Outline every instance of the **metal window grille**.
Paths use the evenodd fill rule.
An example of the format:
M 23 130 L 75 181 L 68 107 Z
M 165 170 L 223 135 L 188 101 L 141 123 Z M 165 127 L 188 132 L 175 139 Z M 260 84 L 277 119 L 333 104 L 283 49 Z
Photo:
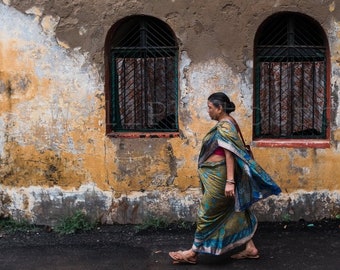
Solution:
M 292 13 L 285 13 L 272 17 L 260 28 L 256 43 L 255 78 L 254 127 L 254 138 L 326 138 L 326 109 L 327 105 L 326 92 L 326 47 L 323 33 L 318 24 L 306 17 Z
M 142 132 L 161 131 L 178 131 L 177 116 L 177 53 L 178 49 L 177 44 L 172 32 L 166 24 L 159 20 L 148 16 L 137 16 L 127 21 L 119 27 L 113 40 L 111 53 L 113 101 L 114 107 L 112 111 L 112 119 L 115 131 L 138 131 Z

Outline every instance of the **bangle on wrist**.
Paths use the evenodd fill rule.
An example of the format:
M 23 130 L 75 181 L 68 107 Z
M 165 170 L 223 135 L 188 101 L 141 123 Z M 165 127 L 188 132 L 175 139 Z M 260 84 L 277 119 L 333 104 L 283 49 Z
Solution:
M 226 182 L 228 183 L 235 184 L 235 183 L 234 179 L 233 179 L 228 180 L 227 178 Z

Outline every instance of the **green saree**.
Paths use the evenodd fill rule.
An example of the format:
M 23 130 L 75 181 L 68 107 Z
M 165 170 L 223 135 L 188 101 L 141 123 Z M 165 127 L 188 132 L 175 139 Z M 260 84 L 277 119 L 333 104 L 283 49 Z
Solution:
M 219 255 L 245 243 L 253 237 L 257 227 L 257 221 L 255 216 L 248 208 L 257 201 L 274 194 L 279 194 L 281 190 L 270 177 L 249 155 L 244 147 L 235 127 L 231 121 L 221 121 L 213 128 L 208 133 L 203 140 L 202 148 L 199 156 L 198 169 L 203 195 L 198 211 L 197 220 L 197 227 L 192 249 L 196 252 Z M 212 154 L 217 147 L 221 147 L 230 151 L 234 154 L 235 161 L 235 177 L 236 185 L 234 198 L 227 198 L 224 193 L 226 181 L 226 167 L 225 160 L 218 162 L 206 162 L 207 158 Z

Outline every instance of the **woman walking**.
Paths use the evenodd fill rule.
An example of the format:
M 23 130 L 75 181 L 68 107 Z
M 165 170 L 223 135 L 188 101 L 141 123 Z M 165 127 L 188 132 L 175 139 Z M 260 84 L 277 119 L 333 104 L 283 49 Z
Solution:
M 271 195 L 276 195 L 280 193 L 280 189 L 271 178 L 256 162 L 248 153 L 238 131 L 237 123 L 229 114 L 235 110 L 234 104 L 222 91 L 211 95 L 208 99 L 208 112 L 212 120 L 216 120 L 217 124 L 209 131 L 203 140 L 198 162 L 198 170 L 203 196 L 197 213 L 197 226 L 192 247 L 188 250 L 169 253 L 174 263 L 197 263 L 197 254 L 202 253 L 219 255 L 229 251 L 245 243 L 245 250 L 232 256 L 233 259 L 253 258 L 259 258 L 259 252 L 252 239 L 257 227 L 257 220 L 255 216 L 249 209 L 252 204 Z

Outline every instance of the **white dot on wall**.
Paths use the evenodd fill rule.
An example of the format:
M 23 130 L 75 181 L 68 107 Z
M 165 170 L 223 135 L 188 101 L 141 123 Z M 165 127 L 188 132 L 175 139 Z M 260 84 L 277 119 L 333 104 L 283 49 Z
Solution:
M 251 60 L 247 60 L 246 62 L 246 66 L 249 68 L 253 68 L 253 61 Z
M 79 32 L 80 37 L 81 36 L 85 34 L 86 34 L 87 30 L 82 26 L 81 28 L 80 26 Z

